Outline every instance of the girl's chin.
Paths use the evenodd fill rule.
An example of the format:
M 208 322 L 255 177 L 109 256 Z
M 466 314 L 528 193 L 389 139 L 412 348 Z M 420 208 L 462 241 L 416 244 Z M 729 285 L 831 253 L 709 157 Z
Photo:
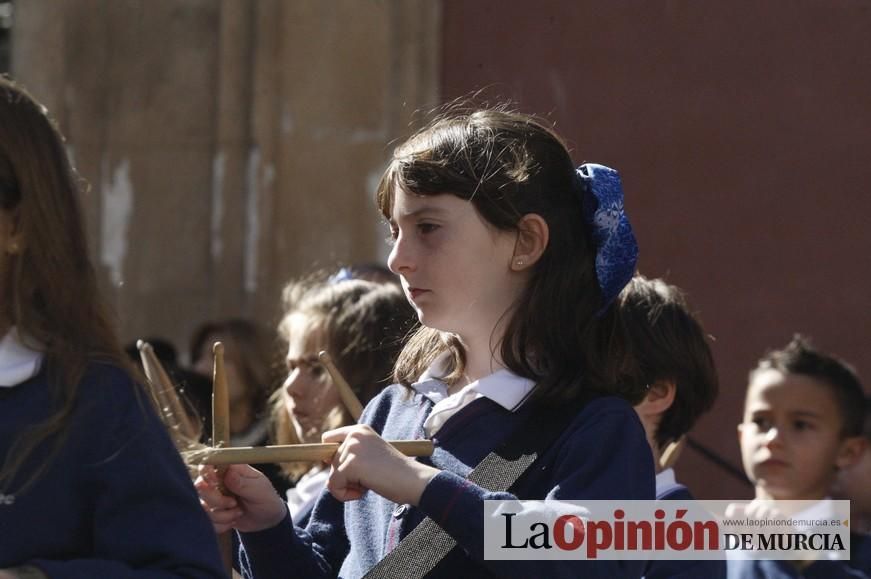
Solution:
M 459 335 L 458 324 L 452 321 L 431 315 L 426 315 L 425 313 L 418 311 L 418 318 L 421 324 L 421 325 L 433 330 Z
M 297 437 L 301 443 L 307 444 L 318 443 L 320 442 L 320 433 L 318 428 L 305 423 L 301 423 L 295 419 L 293 421 L 293 427 Z

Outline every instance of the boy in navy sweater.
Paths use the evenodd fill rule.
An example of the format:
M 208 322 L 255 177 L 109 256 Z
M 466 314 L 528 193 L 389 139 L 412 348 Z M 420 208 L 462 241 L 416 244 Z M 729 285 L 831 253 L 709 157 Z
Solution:
M 863 448 L 862 430 L 864 397 L 862 387 L 853 371 L 840 360 L 813 349 L 804 338 L 797 336 L 784 349 L 771 352 L 763 358 L 751 373 L 745 402 L 744 417 L 738 429 L 745 472 L 755 485 L 757 499 L 795 500 L 817 500 L 823 509 L 838 471 L 856 462 Z M 871 570 L 860 562 L 859 553 L 854 553 L 851 561 L 819 559 L 806 561 L 732 560 L 728 562 L 728 579 L 867 578 Z M 863 547 L 854 543 L 851 547 L 860 551 Z
M 680 289 L 659 279 L 648 279 L 637 274 L 618 297 L 617 307 L 621 354 L 613 358 L 620 366 L 618 373 L 622 380 L 648 386 L 647 396 L 634 407 L 642 422 L 654 459 L 657 500 L 692 500 L 693 496 L 685 486 L 677 483 L 671 464 L 663 464 L 663 451 L 673 444 L 677 444 L 701 415 L 712 407 L 718 392 L 718 380 L 713 358 L 701 325 L 690 311 Z M 649 561 L 645 569 L 645 579 L 702 577 L 713 579 L 725 577 L 725 563 L 721 561 Z

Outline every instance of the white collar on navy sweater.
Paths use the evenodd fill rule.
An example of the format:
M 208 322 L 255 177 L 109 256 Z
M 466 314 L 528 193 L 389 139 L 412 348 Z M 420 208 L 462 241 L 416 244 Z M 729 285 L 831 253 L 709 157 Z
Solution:
M 449 418 L 476 399 L 486 397 L 510 411 L 518 409 L 527 398 L 535 386 L 533 381 L 516 375 L 509 370 L 502 369 L 469 384 L 453 394 L 448 395 L 448 386 L 438 377 L 446 375 L 447 353 L 442 353 L 412 386 L 415 390 L 435 403 L 433 409 L 423 425 L 427 436 L 433 436 Z
M 17 328 L 13 326 L 0 341 L 0 387 L 12 387 L 24 382 L 36 374 L 40 369 L 43 357 L 43 353 L 26 346 L 22 341 Z
M 655 478 L 656 490 L 656 496 L 660 497 L 667 493 L 679 488 L 682 486 L 677 483 L 674 470 L 672 468 L 668 468 L 658 473 Z

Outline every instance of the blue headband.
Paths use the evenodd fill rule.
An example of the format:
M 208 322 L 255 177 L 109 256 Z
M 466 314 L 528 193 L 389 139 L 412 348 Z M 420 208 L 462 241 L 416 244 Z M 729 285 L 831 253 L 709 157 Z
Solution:
M 585 222 L 590 228 L 596 251 L 596 261 L 595 266 L 597 279 L 602 295 L 602 304 L 600 314 L 608 307 L 634 275 L 638 254 L 638 246 L 629 221 L 624 210 L 622 188 L 618 172 L 603 165 L 588 163 L 580 166 L 576 172 L 582 184 L 583 194 L 582 202 Z

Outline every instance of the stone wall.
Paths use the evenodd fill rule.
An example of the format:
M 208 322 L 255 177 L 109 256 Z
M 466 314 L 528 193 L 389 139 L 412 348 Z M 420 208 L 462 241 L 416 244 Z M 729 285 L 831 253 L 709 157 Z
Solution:
M 370 195 L 395 140 L 412 130 L 416 111 L 436 105 L 439 74 L 440 3 L 424 0 L 29 0 L 16 3 L 12 42 L 12 73 L 57 117 L 77 168 L 90 185 L 86 203 L 94 256 L 120 321 L 124 339 L 159 334 L 184 347 L 191 329 L 203 320 L 242 314 L 272 325 L 276 319 L 281 285 L 316 266 L 384 259 L 384 232 Z

